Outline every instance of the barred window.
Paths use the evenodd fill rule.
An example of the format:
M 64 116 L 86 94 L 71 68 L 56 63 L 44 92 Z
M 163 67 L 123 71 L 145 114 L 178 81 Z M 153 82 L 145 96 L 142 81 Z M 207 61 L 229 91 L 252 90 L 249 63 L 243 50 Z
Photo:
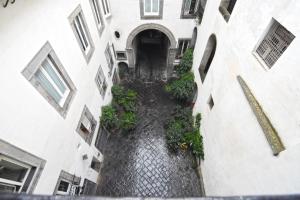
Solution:
M 267 33 L 263 39 L 260 43 L 255 51 L 259 57 L 263 60 L 266 65 L 270 68 L 274 65 L 279 58 L 287 48 L 293 40 L 296 37 L 278 22 L 277 21 L 273 19 L 271 23 L 272 23 Z

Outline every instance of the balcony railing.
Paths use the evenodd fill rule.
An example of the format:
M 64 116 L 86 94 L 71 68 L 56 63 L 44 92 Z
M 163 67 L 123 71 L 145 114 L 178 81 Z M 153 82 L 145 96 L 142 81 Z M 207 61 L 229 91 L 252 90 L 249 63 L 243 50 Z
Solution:
M 162 200 L 165 198 L 138 198 L 140 197 L 134 198 L 120 198 L 98 197 L 88 197 L 82 196 L 78 197 L 72 196 L 49 196 L 37 195 L 15 194 L 0 194 L 0 199 L 7 200 L 111 200 L 115 199 L 120 200 Z M 299 195 L 295 194 L 297 195 L 289 195 L 267 196 L 244 196 L 222 197 L 212 197 L 190 198 L 177 198 L 173 200 L 228 200 L 299 200 L 300 198 L 300 193 Z M 172 199 L 167 199 L 170 200 Z

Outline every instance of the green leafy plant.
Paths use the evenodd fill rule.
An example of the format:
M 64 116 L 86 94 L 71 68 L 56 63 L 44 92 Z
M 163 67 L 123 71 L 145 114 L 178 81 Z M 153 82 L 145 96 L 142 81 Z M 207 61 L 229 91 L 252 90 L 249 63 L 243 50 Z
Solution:
M 200 129 L 201 121 L 202 118 L 200 113 L 199 113 L 196 115 L 195 126 L 197 129 Z
M 190 96 L 192 96 L 195 89 L 194 79 L 194 75 L 192 72 L 188 72 L 184 74 L 180 77 L 180 78 L 169 83 L 165 86 L 165 90 L 169 93 L 175 98 L 179 100 L 183 101 L 187 100 Z
M 184 143 L 189 144 L 191 150 L 193 154 L 197 157 L 204 159 L 203 143 L 203 139 L 198 130 L 196 129 L 192 132 L 188 133 L 184 135 L 183 140 Z
M 182 125 L 181 121 L 173 119 L 173 120 L 170 121 L 167 126 L 166 137 L 167 145 L 170 151 L 171 150 L 173 152 L 177 152 L 181 143 L 183 137 L 184 131 L 183 125 Z
M 100 117 L 100 121 L 102 125 L 103 126 L 108 130 L 112 130 L 114 128 L 118 128 L 118 118 L 116 110 L 110 105 L 108 106 L 106 106 L 102 107 L 102 116 Z
M 195 126 L 194 123 L 194 118 L 192 115 L 192 109 L 189 107 L 185 107 L 177 106 L 172 114 L 172 118 L 167 121 L 166 128 L 166 139 L 169 150 L 173 152 L 178 152 L 179 148 L 186 149 L 186 148 L 190 149 L 193 154 L 197 157 L 204 159 L 203 144 L 202 137 L 199 132 L 200 126 L 201 114 L 196 114 Z
M 190 71 L 192 67 L 193 63 L 193 49 L 190 48 L 186 50 L 179 64 L 175 69 L 178 75 L 181 76 L 186 73 Z
M 124 111 L 129 112 L 133 112 L 136 110 L 136 106 L 137 94 L 135 91 L 128 89 L 130 90 L 126 90 L 121 86 L 120 86 L 117 85 L 112 87 L 112 93 L 114 98 L 113 100 L 115 105 L 118 109 L 119 111 L 119 107 L 123 108 Z
M 135 113 L 131 112 L 126 112 L 122 114 L 120 121 L 120 128 L 124 131 L 126 132 L 131 130 L 135 128 L 137 122 L 137 118 Z
M 167 124 L 166 125 L 166 139 L 168 148 L 173 152 L 176 152 L 179 148 L 179 147 L 182 143 L 184 136 L 184 134 L 190 131 L 193 131 L 193 121 L 192 112 L 191 108 L 187 107 L 185 107 L 177 106 L 172 114 L 172 118 L 168 120 Z

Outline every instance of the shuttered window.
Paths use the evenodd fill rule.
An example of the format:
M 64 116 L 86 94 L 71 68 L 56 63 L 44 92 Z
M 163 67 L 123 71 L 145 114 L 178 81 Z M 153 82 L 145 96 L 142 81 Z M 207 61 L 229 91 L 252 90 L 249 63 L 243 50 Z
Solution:
M 257 54 L 270 69 L 276 62 L 287 48 L 293 40 L 296 37 L 278 22 L 276 20 L 272 20 L 272 24 L 271 24 L 270 28 L 265 36 L 258 46 L 255 52 L 257 53 Z

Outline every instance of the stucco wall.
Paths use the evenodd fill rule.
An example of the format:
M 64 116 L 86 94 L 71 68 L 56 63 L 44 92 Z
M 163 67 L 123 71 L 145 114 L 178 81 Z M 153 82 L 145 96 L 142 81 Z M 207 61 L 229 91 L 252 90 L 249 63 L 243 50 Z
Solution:
M 46 161 L 45 168 L 40 178 L 34 193 L 43 194 L 52 194 L 54 190 L 60 171 L 64 170 L 83 179 L 87 177 L 92 181 L 97 181 L 97 174 L 89 168 L 93 156 L 97 157 L 102 160 L 102 154 L 93 146 L 98 132 L 94 132 L 94 138 L 91 146 L 84 142 L 76 130 L 82 111 L 86 104 L 98 123 L 96 130 L 98 130 L 101 106 L 109 103 L 111 99 L 110 88 L 112 81 L 108 74 L 109 70 L 104 54 L 106 46 L 109 41 L 114 43 L 115 49 L 124 51 L 129 33 L 140 24 L 153 22 L 162 24 L 169 28 L 177 37 L 191 37 L 194 24 L 194 20 L 180 20 L 181 1 L 164 0 L 163 20 L 140 20 L 139 0 L 122 1 L 118 0 L 111 0 L 111 9 L 112 17 L 104 18 L 105 28 L 101 38 L 98 33 L 89 1 L 85 0 L 66 0 L 62 1 L 45 0 L 41 1 L 30 0 L 28 1 L 17 1 L 13 4 L 8 4 L 7 8 L 0 7 L 0 59 L 1 63 L 0 74 L 1 94 L 0 105 L 1 110 L 0 119 L 1 123 L 0 130 L 0 138 L 28 152 L 40 157 Z M 77 89 L 75 96 L 65 119 L 57 112 L 23 76 L 21 72 L 44 44 L 49 41 Z M 80 3 L 93 41 L 95 46 L 95 50 L 89 63 L 86 62 L 71 28 L 68 17 Z M 94 80 L 100 65 L 101 65 L 109 85 L 104 101 L 100 95 Z M 116 30 L 120 30 L 121 38 L 117 41 L 112 34 Z M 88 160 L 82 160 L 82 154 L 88 154 Z M 103 9 L 100 2 L 102 13 Z
M 199 90 L 199 96 L 193 112 L 201 112 L 203 117 L 201 131 L 204 137 L 205 159 L 202 163 L 202 171 L 207 195 L 270 194 L 295 193 L 300 191 L 300 177 L 299 166 L 300 144 L 299 125 L 300 116 L 299 108 L 300 96 L 299 67 L 300 59 L 298 55 L 300 48 L 299 38 L 300 30 L 298 19 L 299 15 L 300 2 L 292 0 L 271 1 L 246 0 L 237 2 L 228 23 L 223 18 L 218 9 L 220 1 L 207 1 L 204 17 L 202 23 L 198 28 L 198 38 L 194 54 L 194 70 Z M 268 71 L 257 61 L 252 52 L 259 41 L 263 36 L 273 16 L 279 22 L 296 36 L 291 44 L 272 68 Z M 236 75 L 241 75 L 246 81 L 280 136 L 286 149 L 276 157 L 272 155 L 271 149 L 236 79 Z M 208 38 L 212 33 L 216 33 L 217 41 L 216 53 L 204 82 L 201 82 L 198 70 Z M 215 104 L 211 112 L 207 102 L 211 93 Z
M 2 111 L 0 117 L 1 124 L 0 131 L 0 137 L 6 141 L 46 160 L 45 168 L 36 187 L 35 193 L 52 194 L 60 172 L 62 169 L 83 178 L 87 177 L 92 181 L 97 181 L 97 175 L 89 168 L 93 154 L 96 158 L 98 153 L 94 146 L 90 146 L 82 140 L 76 130 L 84 105 L 88 107 L 97 121 L 99 121 L 101 107 L 112 99 L 108 88 L 104 101 L 100 95 L 94 80 L 100 63 L 110 86 L 112 79 L 107 77 L 108 70 L 104 54 L 105 46 L 110 37 L 108 29 L 103 32 L 101 39 L 98 35 L 90 5 L 88 1 L 62 1 L 58 2 L 48 1 L 18 1 L 6 8 L 0 8 L 0 27 L 1 33 L 0 44 L 1 76 L 0 80 L 2 95 L 0 107 Z M 54 50 L 77 88 L 76 94 L 65 119 L 51 106 L 23 76 L 21 72 L 46 41 L 50 42 Z M 96 48 L 93 56 L 87 65 L 69 23 L 68 17 L 80 2 L 87 22 L 87 24 Z M 88 154 L 88 160 L 82 161 L 82 154 Z M 97 136 L 95 132 L 93 142 Z M 98 158 L 102 160 L 102 154 Z

